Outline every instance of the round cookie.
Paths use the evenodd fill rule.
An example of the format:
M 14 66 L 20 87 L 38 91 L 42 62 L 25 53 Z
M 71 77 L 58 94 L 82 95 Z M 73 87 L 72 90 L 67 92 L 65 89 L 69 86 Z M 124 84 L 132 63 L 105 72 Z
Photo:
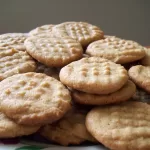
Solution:
M 24 51 L 18 51 L 18 50 L 6 47 L 0 47 L 0 80 L 2 80 L 8 77 L 16 74 L 30 72 L 35 71 L 36 67 L 36 63 L 35 62 L 30 55 L 26 54 L 28 53 Z
M 0 47 L 6 47 L 13 48 L 18 50 L 25 51 L 26 49 L 24 45 L 24 41 L 26 40 L 27 36 L 27 34 L 19 33 L 7 33 L 5 34 L 1 34 L 0 37 Z
M 44 124 L 51 123 L 59 119 L 70 109 L 71 97 L 69 92 L 62 83 L 55 79 L 44 74 L 31 72 L 30 73 L 20 74 L 12 76 L 0 82 L 0 99 L 1 111 L 3 112 L 9 117 L 16 121 L 17 123 L 27 125 L 40 125 Z
M 141 88 L 147 91 L 148 92 L 150 92 L 150 66 L 146 66 L 139 65 L 135 66 L 134 66 L 130 68 L 128 72 L 129 76 L 133 82 Z
M 101 29 L 95 26 L 85 22 L 65 22 L 54 26 L 52 29 L 53 34 L 58 37 L 70 37 L 80 42 L 83 47 L 87 46 L 90 43 L 97 40 L 102 39 L 104 34 L 102 30 L 101 32 Z
M 75 144 L 77 145 L 85 141 L 87 141 L 96 142 L 96 141 L 88 132 L 85 126 L 85 121 L 86 113 L 83 113 L 75 111 L 70 111 L 72 112 L 67 113 L 62 119 L 57 122 L 50 125 L 46 125 L 41 129 L 40 134 L 47 139 L 54 142 L 58 143 L 58 144 L 66 146 L 71 144 Z
M 50 67 L 61 67 L 66 65 L 73 61 L 77 60 L 81 58 L 83 53 L 83 50 L 80 44 L 76 40 L 69 38 L 60 38 L 48 37 L 44 38 L 40 37 L 30 37 L 25 41 L 25 45 L 28 53 L 34 58 L 40 62 Z
M 122 88 L 115 92 L 107 95 L 102 95 L 90 94 L 83 92 L 74 90 L 73 92 L 72 90 L 72 96 L 74 101 L 81 104 L 92 105 L 101 105 L 115 103 L 128 100 L 129 99 L 134 95 L 136 91 L 136 87 L 133 82 L 129 80 Z
M 48 35 L 53 37 L 52 31 L 52 27 L 54 27 L 54 25 L 50 24 L 46 25 L 44 25 L 36 28 L 30 31 L 29 34 L 31 36 L 41 36 L 39 37 L 43 36 Z
M 145 57 L 141 59 L 141 64 L 145 66 L 150 66 L 150 48 L 145 48 L 145 53 L 146 53 Z
M 56 68 L 53 68 L 45 66 L 45 65 L 38 62 L 37 65 L 37 67 L 36 72 L 39 73 L 43 73 L 56 79 L 59 80 L 59 73 L 60 69 Z
M 88 130 L 99 142 L 103 144 L 110 149 L 117 150 L 148 150 L 150 147 L 150 129 L 149 131 L 150 125 L 149 121 L 150 119 L 150 105 L 149 105 L 145 103 L 132 101 L 128 101 L 128 102 L 121 103 L 117 105 L 112 105 L 100 106 L 93 109 L 87 114 L 86 121 L 86 126 Z
M 83 58 L 80 60 L 73 62 L 66 66 L 61 69 L 60 74 L 60 81 L 67 86 L 77 90 L 93 94 L 107 94 L 112 93 L 118 90 L 126 83 L 128 79 L 128 75 L 126 69 L 125 71 L 124 67 L 118 64 L 116 64 L 108 60 L 98 57 L 85 57 L 87 58 Z
M 0 138 L 11 138 L 25 135 L 29 135 L 37 131 L 40 127 L 41 126 L 28 126 L 20 125 L 16 123 L 10 119 L 4 114 L 1 111 L 0 113 Z
M 86 52 L 87 54 L 91 56 L 95 56 L 105 58 L 117 63 L 122 64 L 123 64 L 135 61 L 141 59 L 145 56 L 145 52 L 144 49 L 146 49 L 137 43 L 136 42 L 122 39 L 112 36 L 107 36 L 106 38 L 98 41 L 96 41 L 92 43 L 87 47 Z

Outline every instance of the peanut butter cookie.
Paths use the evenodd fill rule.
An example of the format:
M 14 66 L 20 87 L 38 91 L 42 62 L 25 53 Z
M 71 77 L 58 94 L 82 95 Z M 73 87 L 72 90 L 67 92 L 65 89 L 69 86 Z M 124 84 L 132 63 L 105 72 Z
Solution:
M 134 66 L 129 69 L 128 73 L 132 81 L 141 88 L 147 91 L 148 92 L 150 92 L 150 66 L 146 66 L 138 65 L 136 66 Z
M 31 73 L 20 74 L 12 76 L 0 82 L 0 99 L 1 111 L 5 113 L 8 117 L 12 118 L 15 121 L 20 124 L 29 125 L 39 125 L 44 124 L 51 123 L 59 119 L 69 110 L 70 106 L 71 98 L 70 94 L 68 90 L 62 83 L 55 79 L 44 74 L 31 72 Z
M 49 24 L 45 25 L 44 25 L 36 28 L 30 31 L 29 34 L 31 36 L 35 36 L 44 37 L 46 35 L 54 37 L 53 36 L 52 31 L 52 27 L 55 25 Z
M 11 138 L 25 135 L 29 135 L 37 131 L 40 127 L 41 126 L 30 126 L 20 125 L 16 123 L 10 119 L 4 114 L 1 111 L 0 113 L 0 138 Z
M 25 42 L 26 49 L 29 54 L 34 58 L 40 62 L 50 67 L 61 67 L 66 65 L 73 61 L 77 60 L 81 58 L 83 53 L 83 50 L 80 44 L 76 40 L 69 38 L 59 38 L 45 37 L 47 38 L 41 37 L 29 37 Z
M 83 92 L 75 90 L 72 91 L 72 96 L 75 102 L 82 104 L 91 105 L 102 105 L 106 104 L 115 103 L 128 100 L 129 99 L 134 95 L 136 91 L 136 87 L 133 82 L 129 80 L 122 88 L 117 91 L 113 93 L 104 95 L 90 94 Z
M 142 59 L 145 55 L 144 47 L 137 43 L 133 41 L 121 39 L 113 36 L 107 36 L 106 38 L 92 43 L 87 47 L 86 53 L 91 56 L 95 56 L 105 58 L 117 63 L 122 64 L 128 63 L 131 62 Z
M 24 51 L 20 51 L 12 48 L 4 47 L 0 47 L 0 80 L 2 80 L 8 77 L 16 74 L 30 72 L 35 71 L 36 67 L 36 63 L 35 62 L 29 54 L 28 56 L 28 53 Z
M 144 58 L 142 58 L 141 63 L 142 65 L 146 66 L 150 66 L 150 48 L 146 48 L 144 49 L 146 54 Z
M 60 74 L 60 81 L 67 86 L 77 90 L 93 94 L 107 94 L 115 92 L 121 88 L 127 81 L 128 80 L 128 76 L 127 72 L 124 68 L 124 67 L 120 65 L 105 59 L 98 57 L 85 57 L 87 58 L 83 58 L 80 60 L 73 62 L 66 66 L 61 69 Z
M 0 35 L 0 47 L 4 47 L 13 48 L 18 50 L 25 51 L 26 49 L 24 45 L 24 42 L 27 37 L 27 34 L 19 33 L 8 33 Z
M 83 47 L 87 46 L 90 43 L 97 40 L 102 39 L 104 34 L 102 30 L 101 32 L 101 29 L 96 26 L 90 24 L 85 22 L 67 22 L 63 23 L 56 25 L 52 28 L 52 31 L 55 36 L 64 38 L 65 37 L 70 37 L 80 42 Z
M 121 103 L 117 105 L 109 105 L 101 107 L 97 107 L 93 109 L 87 114 L 86 121 L 86 126 L 88 130 L 96 139 L 107 147 L 114 150 L 148 150 L 150 147 L 150 129 L 149 131 L 150 125 L 149 121 L 150 119 L 150 105 L 149 105 L 145 103 L 132 101 L 128 101 L 128 102 Z
M 57 122 L 50 125 L 47 125 L 42 128 L 40 132 L 45 138 L 51 141 L 58 143 L 58 144 L 66 146 L 71 144 L 75 144 L 77 145 L 85 141 L 87 141 L 96 142 L 96 141 L 88 132 L 85 126 L 85 121 L 86 113 L 83 113 L 75 111 L 71 111 L 65 115 L 62 119 Z

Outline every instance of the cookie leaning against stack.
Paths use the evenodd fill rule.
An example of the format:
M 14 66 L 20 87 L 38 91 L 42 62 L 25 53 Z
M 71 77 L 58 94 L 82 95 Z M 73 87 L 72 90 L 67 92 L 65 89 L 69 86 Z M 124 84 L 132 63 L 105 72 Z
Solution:
M 149 76 L 150 72 L 150 66 L 146 66 L 139 65 L 135 66 L 134 66 L 129 69 L 128 73 L 132 81 L 139 87 L 150 93 L 150 74 Z
M 78 92 L 72 92 L 73 94 L 72 95 L 75 101 L 80 103 L 83 104 L 89 104 L 98 105 L 102 104 L 118 102 L 128 100 L 135 92 L 135 85 L 130 81 L 128 81 L 128 77 L 127 72 L 121 65 L 117 64 L 114 63 L 108 60 L 98 57 L 88 57 L 82 59 L 78 61 L 73 62 L 61 69 L 60 74 L 60 81 L 64 84 L 73 89 L 78 90 Z M 129 91 L 130 89 L 130 93 L 126 97 L 126 91 Z

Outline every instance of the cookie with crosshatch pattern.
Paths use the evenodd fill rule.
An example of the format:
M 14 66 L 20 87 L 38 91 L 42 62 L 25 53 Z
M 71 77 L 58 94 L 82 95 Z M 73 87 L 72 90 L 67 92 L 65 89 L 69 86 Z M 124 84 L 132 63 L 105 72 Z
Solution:
M 61 38 L 47 37 L 46 35 L 46 38 L 42 37 L 37 37 L 33 36 L 35 37 L 29 37 L 25 42 L 26 49 L 29 54 L 34 58 L 40 62 L 50 67 L 61 67 L 66 65 L 73 61 L 77 60 L 81 58 L 83 53 L 83 50 L 80 44 L 80 43 L 73 39 L 67 37 Z
M 32 126 L 20 125 L 16 123 L 12 120 L 7 117 L 4 113 L 0 112 L 0 138 L 11 138 L 20 136 L 29 135 L 34 133 L 41 127 L 39 126 Z
M 146 66 L 138 65 L 136 66 L 134 66 L 130 68 L 128 72 L 129 76 L 134 83 L 141 88 L 148 92 L 150 92 L 150 66 Z
M 83 47 L 84 47 L 91 43 L 92 42 L 103 38 L 104 34 L 102 30 L 96 26 L 93 25 L 85 22 L 66 22 L 56 25 L 52 28 L 52 32 L 55 36 L 63 38 L 66 37 L 70 37 L 80 42 Z
M 70 108 L 71 97 L 69 92 L 68 90 L 62 83 L 55 79 L 51 77 L 44 74 L 31 72 L 30 73 L 20 74 L 12 76 L 0 82 L 0 99 L 1 111 L 5 113 L 8 117 L 12 118 L 15 121 L 20 124 L 29 125 L 39 125 L 44 124 L 51 123 L 61 118 Z
M 42 37 L 43 36 L 44 37 L 46 35 L 54 37 L 53 36 L 52 31 L 52 27 L 55 25 L 49 24 L 45 25 L 43 25 L 36 28 L 30 31 L 29 34 L 31 36 L 37 36 Z
M 40 130 L 40 134 L 46 138 L 46 139 L 57 143 L 61 145 L 68 146 L 66 145 L 74 144 L 78 145 L 83 142 L 86 141 L 88 141 L 96 143 L 96 141 L 89 133 L 86 128 L 85 123 L 85 119 L 87 112 L 86 110 L 84 113 L 82 108 L 82 112 L 79 110 L 77 110 L 73 109 L 75 110 L 70 110 L 63 118 L 56 122 L 52 124 L 46 125 Z
M 115 92 L 110 94 L 101 95 L 95 94 L 90 94 L 83 92 L 75 90 L 72 91 L 72 96 L 74 101 L 80 104 L 91 105 L 101 105 L 115 103 L 124 101 L 128 100 L 134 95 L 136 91 L 136 87 L 133 82 L 129 80 L 122 88 Z
M 122 64 L 128 63 L 131 62 L 142 59 L 145 55 L 144 47 L 137 43 L 133 41 L 121 39 L 117 37 L 113 36 L 106 36 L 105 39 L 99 40 L 92 43 L 87 47 L 86 52 L 87 54 L 91 56 L 95 56 L 105 58 L 117 63 Z
M 18 50 L 25 51 L 26 49 L 24 45 L 24 41 L 26 40 L 27 36 L 27 34 L 21 33 L 7 33 L 5 34 L 1 34 L 0 37 L 0 47 L 4 47 L 13 48 Z
M 60 72 L 60 81 L 67 86 L 77 90 L 93 94 L 107 94 L 112 93 L 118 90 L 126 83 L 128 79 L 128 75 L 127 72 L 124 67 L 119 64 L 115 64 L 115 63 L 105 59 L 98 57 L 87 57 L 71 63 L 62 68 Z
M 36 64 L 32 57 L 29 55 L 28 54 L 28 53 L 24 51 L 20 51 L 13 48 L 4 47 L 0 47 L 0 80 L 2 80 L 8 77 L 16 74 L 30 72 L 35 71 L 36 68 Z
M 101 143 L 107 147 L 114 150 L 148 150 L 150 147 L 150 139 L 149 141 L 150 133 L 150 129 L 149 131 L 150 125 L 149 121 L 150 119 L 150 105 L 146 104 L 147 103 L 132 101 L 129 101 L 118 104 L 101 106 L 100 106 L 93 109 L 87 114 L 86 119 L 86 126 L 89 132 Z

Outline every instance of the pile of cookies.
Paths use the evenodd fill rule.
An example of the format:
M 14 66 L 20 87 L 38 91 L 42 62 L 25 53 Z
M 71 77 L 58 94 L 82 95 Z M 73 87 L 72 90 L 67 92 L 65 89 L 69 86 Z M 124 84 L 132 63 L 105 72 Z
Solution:
M 110 149 L 121 150 L 146 150 L 150 149 L 150 133 L 149 129 L 150 111 L 150 106 L 146 103 L 135 100 L 136 89 L 142 88 L 148 94 L 150 91 L 150 50 L 133 41 L 123 39 L 113 36 L 107 36 L 98 26 L 83 22 L 66 22 L 56 25 L 50 24 L 35 28 L 27 34 L 19 33 L 9 33 L 0 35 L 0 110 L 1 117 L 0 124 L 0 138 L 9 138 L 28 135 L 32 134 L 36 132 L 48 140 L 65 146 L 74 144 L 78 145 L 83 142 L 88 141 L 94 143 L 99 142 Z

